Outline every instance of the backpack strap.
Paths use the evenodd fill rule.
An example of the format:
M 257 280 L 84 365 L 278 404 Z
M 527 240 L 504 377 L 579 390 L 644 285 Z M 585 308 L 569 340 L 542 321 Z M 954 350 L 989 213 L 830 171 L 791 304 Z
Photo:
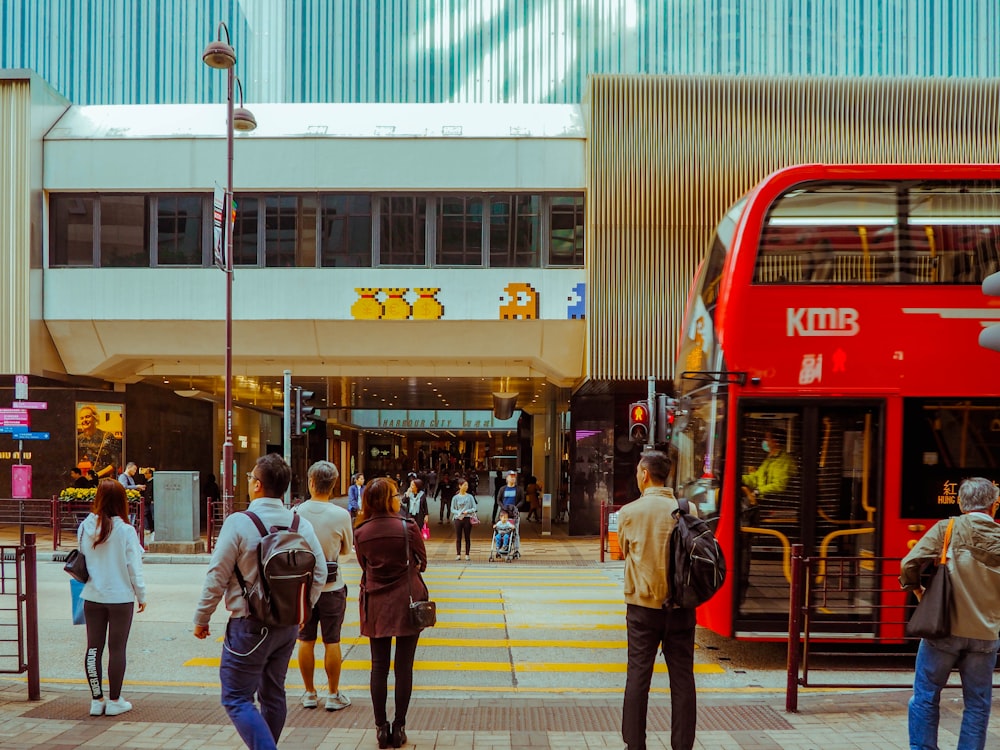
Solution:
M 260 518 L 256 514 L 251 511 L 241 511 L 252 520 L 259 532 L 262 537 L 268 533 Z
M 676 499 L 678 507 L 676 511 L 674 511 L 672 515 L 680 514 L 683 515 L 689 514 L 689 504 L 687 498 L 681 497 Z
M 241 512 L 251 519 L 259 532 L 262 538 L 268 533 L 266 528 L 260 518 L 252 511 L 247 510 Z M 247 597 L 247 588 L 245 580 L 238 566 L 238 561 L 234 566 L 234 572 L 240 585 L 243 596 Z M 298 527 L 298 515 L 293 513 L 293 517 L 292 530 Z

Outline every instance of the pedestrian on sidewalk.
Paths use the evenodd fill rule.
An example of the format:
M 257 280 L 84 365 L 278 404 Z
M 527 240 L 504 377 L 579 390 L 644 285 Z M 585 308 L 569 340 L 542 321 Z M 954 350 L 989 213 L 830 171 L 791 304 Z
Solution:
M 132 709 L 132 704 L 120 696 L 126 667 L 126 651 L 136 600 L 140 614 L 146 607 L 146 593 L 142 565 L 142 551 L 135 528 L 128 522 L 128 504 L 124 486 L 108 477 L 98 484 L 92 511 L 84 520 L 79 531 L 79 550 L 86 558 L 89 577 L 82 591 L 87 638 L 85 669 L 92 696 L 90 716 L 117 716 Z M 102 662 L 106 640 L 108 651 L 109 701 L 105 700 L 102 688 Z
M 224 521 L 212 556 L 194 621 L 194 636 L 202 640 L 210 636 L 209 621 L 223 596 L 230 615 L 223 644 L 220 668 L 221 703 L 245 744 L 254 750 L 275 750 L 287 715 L 285 680 L 289 661 L 299 630 L 299 625 L 267 626 L 251 615 L 235 572 L 238 565 L 249 592 L 259 587 L 257 556 L 261 535 L 251 517 L 245 513 L 233 513 Z M 292 511 L 284 507 L 282 498 L 290 483 L 291 471 L 281 455 L 272 453 L 257 459 L 252 471 L 247 475 L 251 500 L 248 511 L 254 513 L 265 527 L 289 527 L 294 519 Z M 315 603 L 326 581 L 327 573 L 323 550 L 309 521 L 303 518 L 299 522 L 298 533 L 307 540 L 317 558 L 309 598 L 310 607 Z M 254 705 L 255 696 L 261 708 Z
M 512 507 L 518 511 L 524 510 L 525 496 L 523 488 L 518 485 L 518 472 L 510 469 L 506 474 L 506 483 L 500 486 L 496 491 L 493 511 L 492 522 L 496 522 L 499 509 L 505 507 L 513 518 Z
M 916 658 L 913 695 L 909 703 L 908 727 L 911 750 L 937 750 L 940 696 L 953 668 L 957 668 L 961 678 L 964 707 L 958 745 L 958 750 L 981 750 L 985 748 L 991 707 L 993 674 L 1000 645 L 997 635 L 1000 630 L 1000 527 L 993 518 L 1000 504 L 997 487 L 988 479 L 977 477 L 965 480 L 959 485 L 958 498 L 961 516 L 940 521 L 925 534 L 901 561 L 900 583 L 904 589 L 922 596 L 921 571 L 940 558 L 948 522 L 954 520 L 947 560 L 952 589 L 950 616 L 951 635 L 941 638 L 921 638 Z
M 349 512 L 330 501 L 339 476 L 336 466 L 328 461 L 318 461 L 311 466 L 307 474 L 310 499 L 294 508 L 296 512 L 311 523 L 323 548 L 328 572 L 326 582 L 307 622 L 301 626 L 298 637 L 298 661 L 305 688 L 301 703 L 306 708 L 317 708 L 318 698 L 314 682 L 315 664 L 315 649 L 318 628 L 322 629 L 324 649 L 324 668 L 328 683 L 328 692 L 323 705 L 327 711 L 341 710 L 351 705 L 351 700 L 339 690 L 342 661 L 340 642 L 348 592 L 343 576 L 339 569 L 339 557 L 350 552 L 353 545 L 352 519 Z
M 418 527 L 422 528 L 426 522 L 428 514 L 428 506 L 425 492 L 423 490 L 423 482 L 420 478 L 415 478 L 410 481 L 409 487 L 403 497 L 401 502 L 402 508 L 406 513 L 410 517 L 417 523 Z
M 348 508 L 352 521 L 352 525 L 355 521 L 361 506 L 361 497 L 365 481 L 364 473 L 358 472 L 354 476 L 348 491 Z
M 696 729 L 696 694 L 693 666 L 696 621 L 695 609 L 673 607 L 668 600 L 670 574 L 668 549 L 670 536 L 676 523 L 672 514 L 679 506 L 671 490 L 665 486 L 671 467 L 670 460 L 664 452 L 650 450 L 642 453 L 636 471 L 636 482 L 642 494 L 640 498 L 624 506 L 618 513 L 618 537 L 625 563 L 624 580 L 628 656 L 622 719 L 622 735 L 628 750 L 645 750 L 649 690 L 658 648 L 662 651 L 668 671 L 671 703 L 671 750 L 692 750 Z
M 397 484 L 388 478 L 377 478 L 369 481 L 362 498 L 361 522 L 355 530 L 355 544 L 357 559 L 362 571 L 359 591 L 360 633 L 369 638 L 371 657 L 370 690 L 379 748 L 400 747 L 406 743 L 405 723 L 412 691 L 414 658 L 421 630 L 410 622 L 409 611 L 410 600 L 428 600 L 428 591 L 419 573 L 426 569 L 427 556 L 420 530 L 412 519 L 401 517 Z M 387 717 L 387 686 L 390 663 L 394 664 L 395 716 L 390 726 Z M 391 654 L 393 637 L 396 642 L 394 659 Z
M 443 471 L 437 488 L 437 492 L 435 498 L 440 497 L 439 516 L 439 525 L 443 525 L 447 519 L 451 519 L 451 505 L 452 499 L 457 490 L 457 484 L 447 471 Z
M 470 561 L 471 533 L 472 525 L 478 523 L 476 496 L 468 493 L 468 481 L 463 477 L 457 477 L 455 481 L 458 487 L 458 493 L 452 498 L 451 505 L 452 516 L 456 537 L 456 561 L 460 560 L 461 552 L 461 544 L 463 537 L 465 542 L 465 560 Z

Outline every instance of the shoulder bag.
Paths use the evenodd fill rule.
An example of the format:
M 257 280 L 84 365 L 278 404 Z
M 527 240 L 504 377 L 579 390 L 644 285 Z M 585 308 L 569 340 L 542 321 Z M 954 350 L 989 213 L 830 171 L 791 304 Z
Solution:
M 951 585 L 950 578 L 946 563 L 948 550 L 955 519 L 949 521 L 945 534 L 940 557 L 934 574 L 905 628 L 906 636 L 932 639 L 945 637 L 951 634 L 950 623 Z
M 420 629 L 434 626 L 436 622 L 436 603 L 432 601 L 414 601 L 412 597 L 412 585 L 409 570 L 412 561 L 408 539 L 408 529 L 406 519 L 402 519 L 407 568 L 405 574 L 407 579 L 409 598 L 409 619 L 411 624 Z
M 89 572 L 87 566 L 85 555 L 79 550 L 82 543 L 82 524 L 78 531 L 78 548 L 70 551 L 65 558 L 64 569 L 72 578 L 82 583 L 86 583 L 89 579 Z

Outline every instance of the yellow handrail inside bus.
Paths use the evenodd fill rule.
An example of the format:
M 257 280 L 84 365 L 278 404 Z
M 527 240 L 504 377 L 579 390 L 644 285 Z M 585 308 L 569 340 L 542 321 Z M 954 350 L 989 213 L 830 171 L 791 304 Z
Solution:
M 862 492 L 862 507 L 866 511 L 868 518 L 868 522 L 874 525 L 874 516 L 876 512 L 876 508 L 870 504 L 870 496 L 869 485 L 871 456 L 870 458 L 871 435 L 871 413 L 866 413 L 865 418 L 863 453 Z
M 830 437 L 832 428 L 832 419 L 829 417 L 824 417 L 823 420 L 824 428 L 824 432 L 820 457 L 819 466 L 821 468 L 825 467 L 826 463 Z
M 872 279 L 870 261 L 870 251 L 868 239 L 867 228 L 859 225 L 858 232 L 862 248 L 862 255 L 864 274 L 864 280 L 870 283 Z
M 824 509 L 818 507 L 817 512 L 820 517 L 829 524 L 847 526 L 870 525 L 870 521 L 862 520 L 842 520 L 831 517 Z
M 825 577 L 826 563 L 828 549 L 831 542 L 834 538 L 843 536 L 868 534 L 874 532 L 874 527 L 868 527 L 857 529 L 842 529 L 831 532 L 825 536 L 820 546 L 818 572 L 814 579 L 817 584 L 822 583 Z
M 783 572 L 787 581 L 791 586 L 790 551 L 791 546 L 787 536 L 777 530 L 755 527 L 741 526 L 741 531 L 745 533 L 770 535 L 778 538 L 782 545 L 783 549 Z
M 937 258 L 936 241 L 933 226 L 927 225 L 924 227 L 927 238 L 929 247 L 929 255 L 932 260 Z M 938 268 L 936 263 L 932 263 L 931 268 L 931 282 L 938 282 Z

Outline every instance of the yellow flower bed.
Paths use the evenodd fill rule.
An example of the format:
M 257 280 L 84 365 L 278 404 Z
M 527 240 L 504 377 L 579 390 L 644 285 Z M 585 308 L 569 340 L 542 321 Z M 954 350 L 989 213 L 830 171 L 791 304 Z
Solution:
M 65 502 L 72 502 L 86 503 L 93 502 L 96 495 L 96 488 L 64 488 L 59 495 L 59 500 Z M 140 491 L 133 489 L 127 489 L 126 493 L 128 501 L 135 501 L 139 500 L 141 495 Z

